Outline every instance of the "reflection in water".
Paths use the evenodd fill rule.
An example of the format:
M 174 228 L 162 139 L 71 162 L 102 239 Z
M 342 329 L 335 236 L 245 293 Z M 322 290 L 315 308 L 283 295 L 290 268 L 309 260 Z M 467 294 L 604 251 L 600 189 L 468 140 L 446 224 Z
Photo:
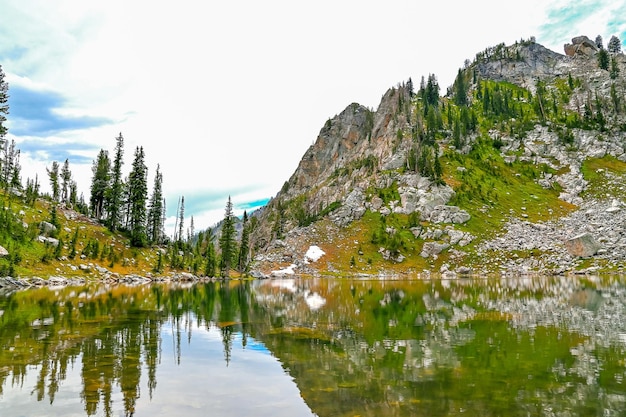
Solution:
M 302 279 L 127 287 L 94 286 L 21 292 L 0 297 L 0 415 L 151 415 L 232 415 L 337 416 L 566 415 L 570 416 L 623 415 L 626 411 L 626 360 L 626 288 L 620 278 L 551 278 L 474 280 L 384 281 L 342 279 Z

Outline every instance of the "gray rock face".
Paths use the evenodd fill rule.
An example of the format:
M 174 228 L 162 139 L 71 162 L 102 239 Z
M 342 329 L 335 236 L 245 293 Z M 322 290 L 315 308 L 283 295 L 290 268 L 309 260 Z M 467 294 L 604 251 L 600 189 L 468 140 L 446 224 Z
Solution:
M 584 258 L 590 257 L 596 254 L 601 249 L 601 245 L 595 240 L 591 234 L 587 233 L 584 233 L 569 239 L 565 242 L 565 246 L 568 252 L 573 256 Z
M 352 221 L 360 219 L 366 212 L 365 203 L 365 197 L 363 191 L 357 187 L 349 194 L 339 209 L 332 213 L 331 220 L 340 226 L 345 226 L 352 222 Z
M 477 68 L 481 78 L 499 81 L 508 81 L 530 89 L 534 90 L 536 79 L 557 75 L 565 72 L 564 64 L 567 57 L 552 51 L 539 44 L 533 43 L 516 45 L 512 53 L 519 57 L 519 59 L 490 59 L 480 63 Z

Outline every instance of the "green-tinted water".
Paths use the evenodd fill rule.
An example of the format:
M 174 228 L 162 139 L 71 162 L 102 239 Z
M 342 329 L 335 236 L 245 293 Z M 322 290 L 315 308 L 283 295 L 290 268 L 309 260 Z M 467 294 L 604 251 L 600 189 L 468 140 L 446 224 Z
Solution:
M 335 279 L 304 279 L 200 284 L 196 285 L 98 286 L 32 290 L 0 296 L 0 416 L 173 416 L 461 416 L 616 416 L 626 414 L 626 284 L 621 278 L 552 278 L 408 281 Z

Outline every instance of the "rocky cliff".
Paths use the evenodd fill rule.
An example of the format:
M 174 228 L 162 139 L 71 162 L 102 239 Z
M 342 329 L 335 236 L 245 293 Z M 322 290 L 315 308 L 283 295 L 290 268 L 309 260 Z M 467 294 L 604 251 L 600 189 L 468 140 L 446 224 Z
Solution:
M 596 51 L 584 41 L 587 37 L 576 37 L 564 48 L 568 55 L 559 54 L 529 40 L 506 46 L 501 44 L 478 53 L 475 60 L 462 69 L 445 97 L 439 97 L 435 76 L 423 80 L 415 93 L 411 79 L 387 90 L 376 111 L 354 103 L 324 124 L 314 144 L 307 150 L 293 175 L 260 214 L 254 234 L 255 274 L 264 275 L 296 271 L 306 273 L 421 274 L 433 271 L 446 273 L 489 272 L 503 268 L 518 271 L 538 270 L 567 271 L 581 268 L 580 256 L 568 252 L 566 242 L 575 231 L 555 225 L 581 208 L 604 202 L 617 219 L 622 205 L 619 194 L 607 196 L 590 189 L 590 185 L 616 183 L 626 169 L 625 159 L 625 58 L 623 54 L 611 54 L 611 69 L 599 69 Z M 509 238 L 528 243 L 512 250 L 500 240 L 513 230 L 521 230 L 520 221 L 538 225 L 533 231 L 550 229 L 560 237 L 545 245 L 531 243 L 536 232 Z M 623 253 L 610 257 L 600 244 L 592 257 L 606 267 Z M 312 263 L 303 256 L 310 245 L 319 245 L 326 255 Z M 590 169 L 586 161 L 592 161 L 610 178 L 589 180 L 585 175 Z M 612 237 L 613 247 L 622 247 L 622 235 Z M 558 252 L 564 256 L 548 258 Z

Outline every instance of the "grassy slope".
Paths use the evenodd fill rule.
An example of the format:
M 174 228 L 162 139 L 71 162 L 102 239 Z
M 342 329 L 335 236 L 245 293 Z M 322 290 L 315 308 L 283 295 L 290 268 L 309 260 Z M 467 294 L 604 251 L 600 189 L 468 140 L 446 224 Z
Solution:
M 145 275 L 154 269 L 158 257 L 156 248 L 131 248 L 126 237 L 118 233 L 113 233 L 92 220 L 73 211 L 58 209 L 57 216 L 60 225 L 56 237 L 64 244 L 59 257 L 52 246 L 36 241 L 39 234 L 38 225 L 43 221 L 50 221 L 51 217 L 49 201 L 37 200 L 34 207 L 25 204 L 15 197 L 2 197 L 6 208 L 29 226 L 24 239 L 15 239 L 23 231 L 4 233 L 0 240 L 0 244 L 10 251 L 10 256 L 0 260 L 0 266 L 7 269 L 13 257 L 14 276 L 25 277 L 35 276 L 44 277 L 56 275 L 70 276 L 95 277 L 94 266 L 100 266 L 118 274 L 129 274 L 136 273 Z M 70 260 L 71 242 L 77 230 L 76 253 L 74 258 Z M 96 241 L 98 248 L 98 256 L 94 257 L 94 251 L 85 251 L 91 253 L 80 256 L 89 245 L 93 247 Z M 80 265 L 90 266 L 89 271 L 81 270 Z M 19 254 L 19 260 L 14 259 L 15 254 Z

